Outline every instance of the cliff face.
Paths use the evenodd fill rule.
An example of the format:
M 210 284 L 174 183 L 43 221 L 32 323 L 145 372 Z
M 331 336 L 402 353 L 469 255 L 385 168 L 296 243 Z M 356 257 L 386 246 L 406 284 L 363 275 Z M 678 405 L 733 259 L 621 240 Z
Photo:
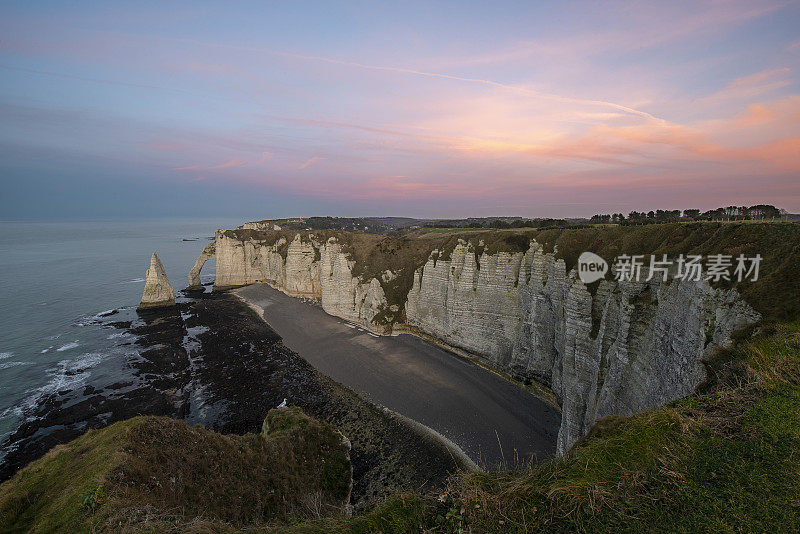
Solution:
M 190 275 L 190 286 L 197 280 L 203 263 L 211 258 L 217 261 L 215 288 L 228 288 L 257 283 L 266 283 L 291 296 L 318 300 L 326 312 L 380 333 L 390 333 L 390 325 L 377 324 L 375 317 L 389 307 L 381 284 L 375 279 L 362 281 L 352 273 L 354 263 L 334 237 L 324 241 L 311 234 L 295 234 L 291 241 L 282 236 L 275 240 L 260 237 L 256 234 L 244 234 L 227 231 L 217 231 L 212 255 L 205 249 L 196 263 L 197 273 L 195 277 Z
M 734 330 L 757 321 L 759 316 L 732 291 L 712 289 L 707 282 L 627 282 L 601 281 L 594 297 L 573 270 L 567 273 L 564 262 L 545 252 L 534 242 L 526 253 L 476 256 L 471 247 L 459 243 L 449 260 L 435 260 L 436 253 L 416 275 L 406 308 L 407 322 L 450 344 L 475 354 L 488 365 L 522 380 L 533 380 L 551 387 L 562 408 L 562 421 L 557 448 L 561 454 L 588 431 L 597 418 L 609 415 L 629 415 L 653 408 L 689 394 L 707 377 L 702 361 L 718 346 L 729 345 Z
M 323 238 L 309 233 L 277 237 L 263 232 L 218 232 L 216 236 L 217 288 L 265 282 L 290 295 L 319 300 L 326 312 L 383 334 L 409 325 L 451 346 L 469 352 L 485 364 L 522 381 L 535 381 L 551 388 L 563 411 L 557 449 L 562 454 L 590 429 L 596 419 L 608 415 L 629 415 L 662 405 L 691 393 L 706 377 L 703 361 L 716 347 L 730 345 L 732 331 L 757 321 L 760 316 L 732 290 L 713 289 L 707 282 L 629 282 L 601 281 L 591 292 L 555 253 L 547 253 L 533 240 L 526 252 L 489 252 L 462 241 L 448 255 L 436 250 L 416 269 L 406 301 L 389 303 L 383 286 L 398 275 L 387 270 L 378 278 L 363 279 L 353 274 L 356 266 L 352 253 L 335 237 Z M 405 309 L 405 324 L 396 320 Z
M 384 291 L 379 281 L 374 278 L 364 282 L 353 274 L 354 261 L 349 258 L 335 238 L 330 238 L 320 249 L 321 260 L 318 267 L 320 286 L 320 298 L 323 309 L 328 313 L 363 325 L 369 329 L 384 333 L 391 333 L 391 325 L 380 325 L 375 320 L 377 315 L 383 312 L 388 306 Z

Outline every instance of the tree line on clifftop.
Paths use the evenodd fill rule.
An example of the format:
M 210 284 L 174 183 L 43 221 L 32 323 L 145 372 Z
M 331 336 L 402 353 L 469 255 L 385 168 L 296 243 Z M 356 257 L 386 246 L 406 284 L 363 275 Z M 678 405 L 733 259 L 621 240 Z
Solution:
M 731 221 L 754 220 L 775 220 L 787 218 L 788 214 L 786 210 L 780 209 L 772 205 L 759 204 L 748 207 L 744 206 L 728 206 L 702 212 L 698 209 L 672 210 L 658 210 L 646 212 L 631 211 L 626 218 L 622 213 L 604 214 L 597 214 L 591 217 L 590 222 L 596 224 L 636 224 L 659 223 L 681 221 Z
M 671 210 L 652 210 L 648 212 L 630 211 L 627 216 L 622 213 L 596 214 L 588 219 L 570 219 L 536 218 L 529 219 L 514 217 L 450 220 L 439 220 L 426 223 L 425 228 L 471 228 L 506 229 L 534 227 L 539 228 L 579 228 L 597 224 L 635 225 L 672 222 L 711 221 L 768 221 L 794 218 L 786 210 L 765 204 L 749 206 L 729 206 L 703 212 L 699 209 Z

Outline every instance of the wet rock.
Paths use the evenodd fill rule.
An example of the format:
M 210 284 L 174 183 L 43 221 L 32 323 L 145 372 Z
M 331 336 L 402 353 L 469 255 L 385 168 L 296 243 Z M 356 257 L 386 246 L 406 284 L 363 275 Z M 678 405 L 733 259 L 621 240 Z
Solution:
M 141 351 L 128 355 L 115 375 L 99 375 L 62 395 L 47 396 L 28 416 L 27 420 L 1 444 L 9 452 L 0 465 L 0 481 L 8 479 L 19 469 L 43 455 L 55 445 L 70 441 L 87 431 L 138 415 L 162 415 L 183 419 L 191 425 L 200 424 L 219 433 L 260 433 L 267 413 L 286 399 L 309 415 L 336 427 L 351 442 L 350 456 L 353 468 L 352 503 L 361 510 L 401 490 L 433 491 L 443 487 L 449 474 L 464 467 L 442 443 L 420 432 L 317 371 L 309 363 L 283 345 L 279 336 L 241 301 L 225 293 L 208 293 L 176 306 L 145 311 L 131 330 Z

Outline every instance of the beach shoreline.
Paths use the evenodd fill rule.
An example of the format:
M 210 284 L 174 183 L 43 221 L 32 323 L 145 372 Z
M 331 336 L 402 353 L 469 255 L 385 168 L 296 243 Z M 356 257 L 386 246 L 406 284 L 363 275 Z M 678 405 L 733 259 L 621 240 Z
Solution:
M 553 454 L 561 414 L 550 404 L 497 374 L 411 334 L 379 336 L 360 326 L 327 314 L 320 306 L 289 296 L 267 284 L 253 284 L 236 289 L 231 292 L 244 301 L 282 338 L 284 343 L 325 375 L 366 396 L 369 400 L 386 407 L 438 433 L 454 444 L 479 466 L 491 469 L 550 458 Z

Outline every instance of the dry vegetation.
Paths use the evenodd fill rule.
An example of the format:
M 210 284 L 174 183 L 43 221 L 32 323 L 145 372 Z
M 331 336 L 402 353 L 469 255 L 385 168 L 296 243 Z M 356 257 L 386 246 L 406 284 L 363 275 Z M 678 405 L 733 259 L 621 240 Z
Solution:
M 156 532 L 193 530 L 200 527 L 230 530 L 345 513 L 352 485 L 349 447 L 334 428 L 310 418 L 296 409 L 270 410 L 263 434 L 221 435 L 199 426 L 189 427 L 185 422 L 162 417 L 138 417 L 87 433 L 73 442 L 56 447 L 43 458 L 32 463 L 0 487 L 0 532 Z

